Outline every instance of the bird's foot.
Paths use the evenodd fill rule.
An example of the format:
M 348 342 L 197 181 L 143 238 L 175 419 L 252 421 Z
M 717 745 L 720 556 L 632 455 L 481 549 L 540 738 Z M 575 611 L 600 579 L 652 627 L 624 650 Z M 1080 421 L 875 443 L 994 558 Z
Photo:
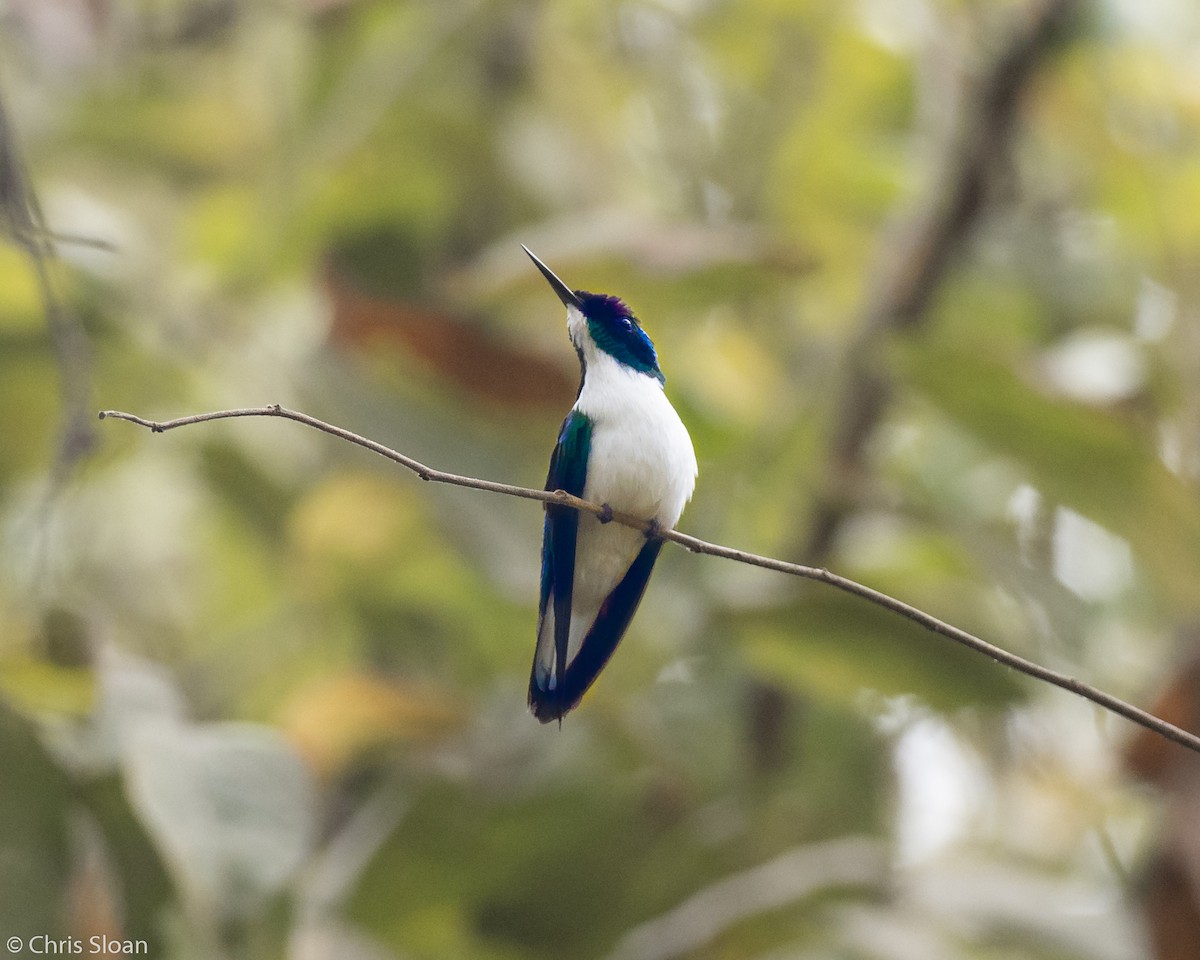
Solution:
M 597 517 L 601 524 L 606 524 L 611 522 L 614 517 L 614 512 L 610 504 L 605 503 L 601 505 L 601 509 Z
M 648 522 L 643 532 L 646 539 L 649 540 L 660 539 L 662 532 L 662 528 L 656 518 L 651 518 Z

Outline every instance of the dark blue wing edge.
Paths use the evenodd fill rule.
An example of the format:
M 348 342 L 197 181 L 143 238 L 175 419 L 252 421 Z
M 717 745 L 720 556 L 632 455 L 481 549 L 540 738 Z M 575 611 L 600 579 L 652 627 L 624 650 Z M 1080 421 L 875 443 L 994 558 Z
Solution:
M 577 705 L 611 657 L 636 612 L 663 543 L 661 539 L 648 540 L 623 578 L 605 600 L 577 655 L 565 673 L 559 672 L 560 681 L 553 690 L 543 690 L 531 681 L 530 692 L 530 706 L 536 718 L 543 723 L 560 719 Z
M 566 671 L 566 659 L 571 617 L 576 546 L 579 520 L 578 510 L 547 504 L 543 535 L 542 570 L 538 625 L 539 636 L 551 595 L 553 595 L 555 619 L 555 677 L 562 678 Z M 550 463 L 545 490 L 561 489 L 581 498 L 586 482 L 591 443 L 592 422 L 585 414 L 572 410 L 564 420 Z M 550 694 L 538 686 L 536 679 L 536 654 L 534 670 L 531 674 L 529 701 L 536 714 L 535 701 Z

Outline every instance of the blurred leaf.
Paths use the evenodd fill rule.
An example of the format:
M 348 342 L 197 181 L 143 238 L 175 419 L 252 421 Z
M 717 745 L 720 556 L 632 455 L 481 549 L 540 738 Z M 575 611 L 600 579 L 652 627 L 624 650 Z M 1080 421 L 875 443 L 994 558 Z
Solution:
M 939 711 L 951 712 L 966 707 L 993 709 L 1024 697 L 1025 689 L 1015 674 L 986 658 L 882 608 L 832 590 L 809 589 L 796 604 L 770 613 L 746 615 L 737 626 L 744 638 L 745 657 L 762 677 L 802 692 L 852 705 L 864 688 L 888 695 L 914 694 Z
M 264 212 L 259 205 L 259 195 L 245 183 L 225 184 L 198 197 L 192 209 L 187 229 L 187 241 L 193 255 L 200 259 L 219 265 L 234 274 L 250 269 L 262 270 L 264 257 L 261 249 Z
M 94 707 L 86 722 L 71 726 L 57 725 L 50 729 L 48 741 L 58 757 L 67 767 L 82 773 L 111 772 L 140 727 L 177 724 L 184 716 L 183 700 L 167 671 L 162 667 L 114 648 L 102 648 L 97 658 Z
M 154 844 L 132 810 L 119 778 L 114 774 L 90 780 L 80 787 L 80 800 L 95 820 L 103 834 L 117 880 L 117 888 L 108 892 L 119 901 L 121 909 L 122 937 L 147 941 L 149 955 L 156 956 L 161 947 L 163 917 L 177 893 Z
M 307 555 L 327 564 L 343 564 L 353 567 L 369 567 L 379 564 L 401 545 L 412 543 L 427 533 L 423 525 L 423 511 L 420 502 L 397 485 L 378 475 L 369 473 L 344 473 L 330 476 L 304 494 L 291 515 L 291 534 L 302 556 Z
M 286 734 L 295 743 L 301 755 L 320 778 L 327 779 L 346 770 L 364 755 L 384 745 L 411 741 L 426 742 L 442 739 L 462 726 L 463 719 L 459 702 L 447 694 L 438 695 L 432 690 L 409 687 L 366 675 L 345 674 L 340 676 L 324 677 L 298 689 L 284 709 L 281 724 Z
M 255 109 L 260 105 L 248 97 L 230 97 L 219 72 L 186 71 L 192 82 L 186 83 L 180 75 L 168 90 L 162 84 L 103 91 L 85 99 L 78 114 L 76 136 L 91 147 L 118 155 L 125 166 L 162 166 L 180 176 L 189 177 L 238 172 L 262 153 L 269 128 Z
M 569 409 L 578 381 L 567 364 L 504 341 L 485 324 L 409 299 L 361 293 L 354 282 L 333 268 L 327 271 L 327 289 L 333 301 L 333 339 L 340 345 L 368 355 L 393 352 L 398 362 L 404 353 L 418 362 L 437 391 L 455 390 L 477 401 L 481 411 L 493 416 L 527 408 Z
M 1007 365 L 980 351 L 959 351 L 926 344 L 903 354 L 903 368 L 909 381 L 949 416 L 997 451 L 1015 459 L 1030 472 L 1034 485 L 1053 501 L 1068 504 L 1089 518 L 1130 541 L 1142 561 L 1153 571 L 1153 581 L 1183 608 L 1191 608 L 1195 580 L 1190 574 L 1191 561 L 1200 551 L 1200 508 L 1181 482 L 1162 465 L 1145 433 L 1115 415 L 1045 395 L 1021 380 Z
M 315 839 L 315 796 L 312 781 L 295 751 L 274 730 L 246 724 L 225 723 L 199 726 L 167 724 L 139 729 L 128 745 L 122 764 L 132 805 L 159 846 L 180 887 L 195 906 L 223 921 L 253 917 L 299 868 Z
M 81 716 L 90 710 L 94 701 L 94 679 L 90 669 L 58 666 L 35 658 L 0 658 L 0 693 L 26 713 L 44 711 Z
M 0 766 L 4 771 L 4 788 L 0 790 L 0 928 L 4 937 L 19 936 L 27 943 L 31 936 L 44 935 L 56 940 L 64 935 L 65 886 L 68 877 L 67 820 L 70 791 L 67 779 L 40 747 L 32 729 L 0 700 Z
M 210 441 L 201 446 L 201 462 L 199 468 L 215 492 L 223 495 L 224 504 L 233 511 L 240 526 L 255 528 L 262 537 L 273 538 L 281 536 L 285 521 L 292 507 L 291 492 L 234 444 Z
M 626 791 L 594 783 L 595 792 L 558 789 L 498 802 L 459 791 L 429 790 L 364 873 L 349 914 L 399 953 L 488 957 L 596 955 L 604 943 L 613 939 L 639 905 L 631 900 L 632 889 L 619 879 L 637 877 L 654 856 L 655 830 Z
M 9 336 L 15 333 L 25 333 L 41 331 L 43 323 L 42 295 L 35 272 L 27 255 L 15 245 L 0 244 L 0 335 Z
M 0 447 L 0 480 L 15 471 L 27 471 L 48 462 L 53 455 L 59 403 L 57 388 L 57 373 L 44 343 L 24 343 L 21 349 L 0 350 L 0 409 L 23 412 L 20 416 L 11 417 L 4 430 L 4 440 Z

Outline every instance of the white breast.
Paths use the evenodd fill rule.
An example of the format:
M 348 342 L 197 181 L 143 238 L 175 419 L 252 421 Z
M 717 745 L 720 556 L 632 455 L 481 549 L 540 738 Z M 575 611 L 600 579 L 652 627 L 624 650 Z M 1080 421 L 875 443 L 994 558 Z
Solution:
M 665 530 L 674 527 L 693 492 L 698 469 L 691 438 L 657 380 L 621 364 L 603 351 L 586 358 L 587 374 L 575 408 L 588 416 L 592 424 L 591 448 L 584 497 L 594 502 L 607 503 L 615 510 L 657 520 Z
M 693 492 L 698 468 L 689 434 L 655 378 L 636 372 L 597 348 L 586 331 L 586 321 L 577 310 L 568 307 L 568 327 L 573 340 L 583 352 L 587 372 L 575 408 L 589 417 L 592 425 L 590 454 L 583 498 L 610 506 L 616 511 L 656 520 L 663 529 L 673 529 Z M 605 599 L 623 577 L 646 541 L 642 532 L 616 523 L 603 524 L 586 512 L 579 518 L 568 654 L 572 660 Z M 552 605 L 548 610 L 539 639 L 539 654 L 549 666 L 553 633 Z

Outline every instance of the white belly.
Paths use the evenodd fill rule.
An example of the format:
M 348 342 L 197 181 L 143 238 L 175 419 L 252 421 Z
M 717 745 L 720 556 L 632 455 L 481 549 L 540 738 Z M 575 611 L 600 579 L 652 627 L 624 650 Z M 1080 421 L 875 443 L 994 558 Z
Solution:
M 614 510 L 657 521 L 662 529 L 673 529 L 693 491 L 698 467 L 690 437 L 657 381 L 614 363 L 590 363 L 588 377 L 575 407 L 592 420 L 591 445 L 584 499 L 611 506 Z M 642 532 L 616 523 L 602 524 L 591 514 L 581 514 L 578 531 L 569 655 L 573 656 L 606 597 L 625 574 L 646 541 Z
M 584 497 L 595 502 L 609 504 L 613 509 L 656 520 L 665 530 L 674 527 L 693 491 L 698 468 L 690 436 L 656 380 L 637 373 L 606 357 L 589 365 L 587 378 L 575 408 L 588 416 L 592 423 L 591 446 Z

